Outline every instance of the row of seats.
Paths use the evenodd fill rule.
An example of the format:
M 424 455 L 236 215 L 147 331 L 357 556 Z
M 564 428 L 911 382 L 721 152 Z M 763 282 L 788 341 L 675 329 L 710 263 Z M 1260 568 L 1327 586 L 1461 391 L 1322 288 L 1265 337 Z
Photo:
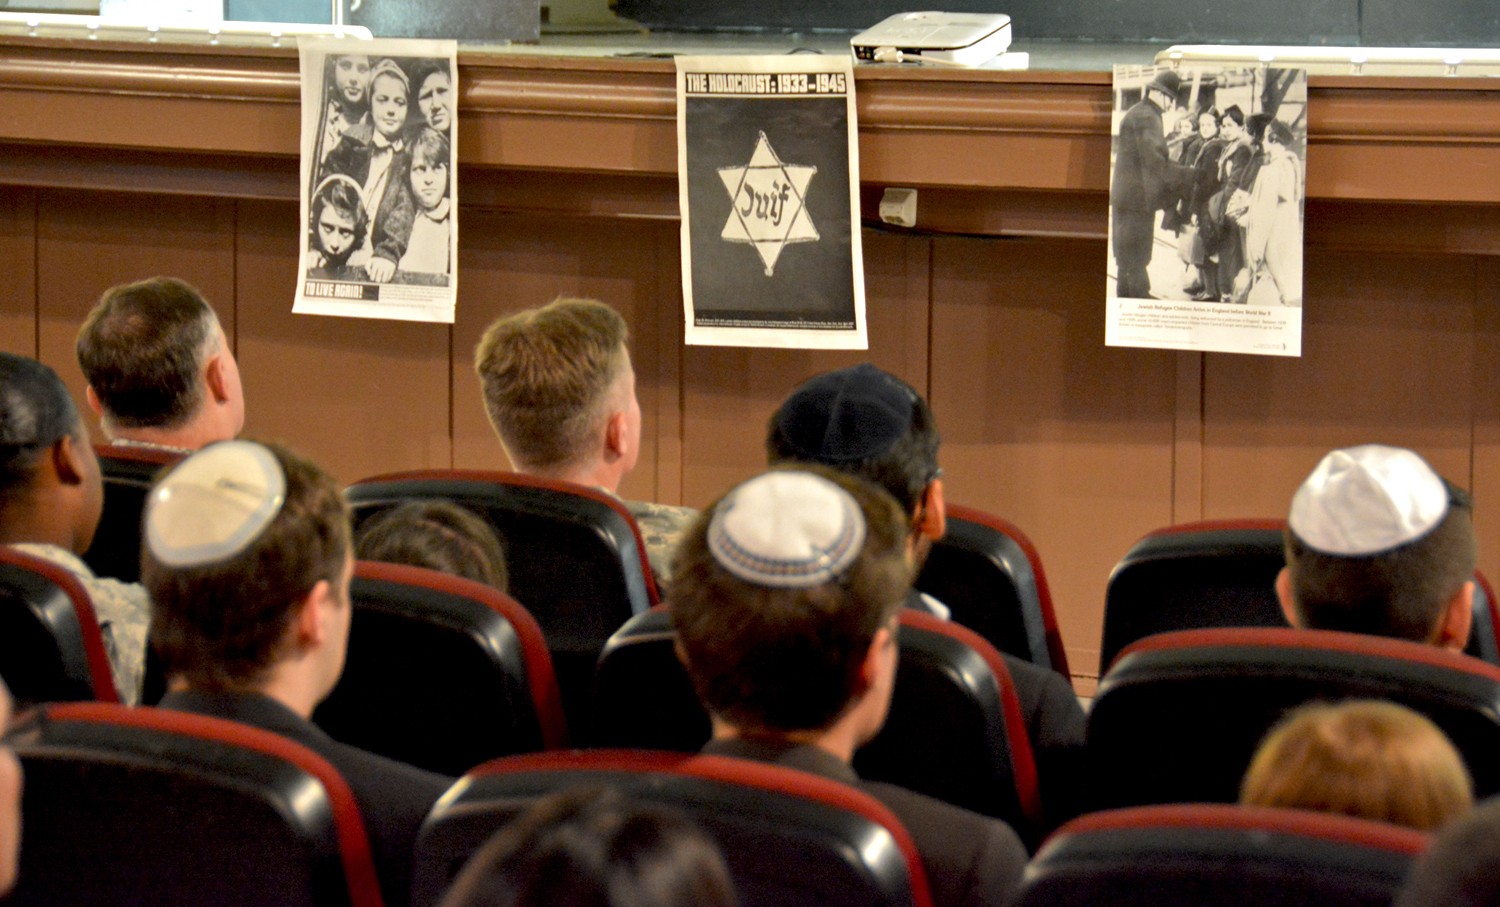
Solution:
M 1434 719 L 1464 755 L 1480 797 L 1500 792 L 1500 667 L 1421 644 L 1340 633 L 1269 628 L 1191 630 L 1154 636 L 1131 645 L 1101 682 L 1088 722 L 1085 804 L 1096 808 L 1165 802 L 1232 801 L 1258 739 L 1288 709 L 1312 698 L 1382 698 L 1401 702 Z M 360 562 L 352 586 L 355 611 L 346 674 L 314 718 L 338 739 L 423 767 L 454 775 L 495 756 L 563 747 L 570 739 L 542 630 L 522 606 L 490 587 L 418 568 Z M 889 720 L 880 736 L 856 756 L 856 769 L 867 778 L 889 781 L 1004 819 L 1034 843 L 1046 828 L 1036 759 L 1005 663 L 986 641 L 961 626 L 914 612 L 902 612 L 901 665 Z M 694 752 L 709 738 L 708 721 L 674 652 L 669 615 L 658 607 L 627 620 L 598 659 L 593 735 L 574 743 Z M 53 588 L 36 596 L 74 632 L 92 622 L 86 598 L 66 574 L 14 551 L 0 549 L 0 578 L 35 567 L 31 589 Z M 114 698 L 101 648 L 93 661 L 56 662 L 57 695 L 36 695 L 43 683 L 7 668 L 33 699 Z
M 604 640 L 627 619 L 660 602 L 637 528 L 619 500 L 596 490 L 504 472 L 431 470 L 379 476 L 356 483 L 348 491 L 359 521 L 405 500 L 439 498 L 461 502 L 487 518 L 512 550 L 512 589 L 542 623 L 568 692 L 587 679 Z M 1189 523 L 1151 532 L 1130 548 L 1112 572 L 1106 594 L 1099 669 L 1101 677 L 1126 645 L 1157 632 L 1204 627 L 1286 626 L 1274 589 L 1274 578 L 1283 565 L 1282 520 L 1246 519 Z M 1015 525 L 978 509 L 950 505 L 947 535 L 934 547 L 915 585 L 950 606 L 955 621 L 975 631 L 1001 651 L 1068 675 L 1069 670 L 1041 557 L 1027 536 Z M 94 545 L 85 558 L 100 576 L 136 577 L 140 510 L 153 476 L 174 454 L 102 446 L 98 449 L 106 482 L 105 512 Z M 1500 612 L 1486 577 L 1477 573 L 1473 624 L 1466 653 L 1500 666 Z
M 382 904 L 358 807 L 343 780 L 318 756 L 275 734 L 204 716 L 99 703 L 45 705 L 12 739 L 26 772 L 25 835 L 19 883 L 10 904 L 182 905 L 275 904 L 285 907 L 378 907 Z M 925 870 L 907 831 L 881 803 L 855 788 L 777 766 L 720 757 L 635 751 L 599 750 L 519 756 L 487 762 L 464 775 L 428 815 L 416 842 L 411 904 L 433 906 L 469 856 L 496 830 L 541 797 L 566 788 L 612 786 L 636 798 L 669 804 L 692 815 L 721 846 L 743 904 L 790 907 L 931 907 Z M 1096 812 L 1065 825 L 1031 862 L 1016 907 L 1257 905 L 1271 903 L 1295 907 L 1386 907 L 1428 838 L 1420 832 L 1347 817 L 1297 811 L 1196 804 Z

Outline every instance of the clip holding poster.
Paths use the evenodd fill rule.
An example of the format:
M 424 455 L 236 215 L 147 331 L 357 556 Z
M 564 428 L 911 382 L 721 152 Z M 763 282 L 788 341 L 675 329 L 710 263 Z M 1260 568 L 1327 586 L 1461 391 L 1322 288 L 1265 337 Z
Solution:
M 1301 355 L 1307 90 L 1307 70 L 1258 65 L 1178 66 L 1116 66 L 1113 159 L 1110 185 L 1109 266 L 1106 287 L 1106 345 L 1293 356 Z
M 833 349 L 868 349 L 859 212 L 857 128 L 854 103 L 852 62 L 848 57 L 788 56 L 677 57 L 679 179 L 686 344 L 697 345 Z
M 456 303 L 458 226 L 456 41 L 329 41 L 304 42 L 300 49 L 302 79 L 301 264 L 293 309 L 294 313 L 453 323 Z

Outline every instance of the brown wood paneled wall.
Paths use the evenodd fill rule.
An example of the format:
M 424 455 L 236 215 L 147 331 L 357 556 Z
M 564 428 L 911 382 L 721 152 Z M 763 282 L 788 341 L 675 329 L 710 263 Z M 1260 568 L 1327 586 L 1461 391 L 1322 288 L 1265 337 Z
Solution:
M 1415 447 L 1476 494 L 1483 570 L 1500 578 L 1500 197 L 1500 87 L 1480 80 L 1314 79 L 1311 86 L 1304 356 L 1298 360 L 1106 348 L 1102 345 L 1110 94 L 1107 74 L 859 71 L 857 80 L 866 202 L 890 184 L 919 187 L 919 232 L 864 232 L 871 350 L 845 353 L 683 347 L 670 63 L 460 55 L 462 239 L 458 320 L 452 327 L 290 315 L 298 233 L 296 56 L 291 52 L 0 41 L 0 349 L 41 356 L 83 397 L 71 346 L 79 320 L 107 285 L 163 272 L 195 282 L 216 306 L 240 358 L 248 400 L 248 434 L 290 441 L 347 480 L 405 467 L 503 467 L 472 376 L 472 346 L 492 318 L 564 294 L 600 297 L 630 322 L 647 438 L 627 495 L 701 506 L 762 466 L 765 419 L 788 390 L 814 372 L 867 359 L 901 375 L 929 396 L 940 422 L 948 498 L 1011 518 L 1034 538 L 1046 563 L 1071 659 L 1084 691 L 1097 659 L 1104 583 L 1112 564 L 1141 533 L 1181 520 L 1282 514 L 1294 486 L 1328 447 L 1378 440 Z

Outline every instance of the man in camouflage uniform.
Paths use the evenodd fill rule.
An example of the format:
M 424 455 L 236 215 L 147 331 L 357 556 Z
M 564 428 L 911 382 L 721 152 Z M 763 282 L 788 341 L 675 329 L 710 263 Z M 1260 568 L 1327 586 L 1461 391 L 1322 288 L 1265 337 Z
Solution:
M 615 495 L 623 478 L 636 466 L 641 442 L 641 411 L 635 391 L 635 376 L 628 348 L 628 328 L 616 311 L 594 300 L 560 298 L 550 303 L 499 319 L 487 328 L 476 349 L 475 363 L 489 418 L 516 472 L 597 487 Z M 694 511 L 689 508 L 646 502 L 624 501 L 640 528 L 651 566 L 659 581 L 669 577 L 670 556 Z

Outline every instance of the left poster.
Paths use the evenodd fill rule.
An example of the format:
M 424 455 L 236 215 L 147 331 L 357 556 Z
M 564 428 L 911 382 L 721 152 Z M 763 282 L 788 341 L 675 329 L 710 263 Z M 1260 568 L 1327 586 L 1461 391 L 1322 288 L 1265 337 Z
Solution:
M 456 41 L 437 41 L 332 39 L 301 44 L 302 112 L 301 163 L 301 264 L 293 311 L 299 313 L 449 323 L 454 322 L 458 231 Z

